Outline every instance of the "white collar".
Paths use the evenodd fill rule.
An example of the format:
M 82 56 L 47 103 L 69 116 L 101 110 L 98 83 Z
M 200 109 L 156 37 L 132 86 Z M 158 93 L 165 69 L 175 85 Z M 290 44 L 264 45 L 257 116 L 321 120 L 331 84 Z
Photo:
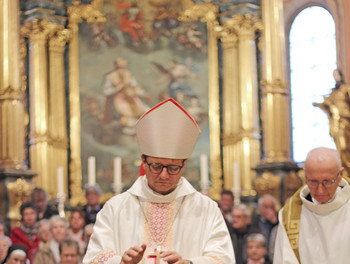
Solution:
M 334 201 L 334 200 L 337 195 L 341 190 L 342 188 L 338 186 L 334 195 L 331 199 L 324 203 L 321 203 L 317 201 L 317 200 L 312 197 L 311 198 L 313 203 L 316 204 L 326 204 L 331 202 Z
M 128 192 L 134 195 L 138 196 L 143 199 L 148 200 L 152 202 L 163 203 L 170 202 L 174 200 L 190 194 L 196 192 L 196 191 L 188 181 L 183 177 L 180 178 L 178 185 L 174 191 L 166 195 L 162 195 L 155 192 L 148 186 L 148 184 L 146 176 L 140 176 L 127 192 Z
M 310 193 L 310 191 L 307 185 L 304 186 L 300 193 L 300 197 L 304 206 L 311 211 L 319 215 L 327 215 L 343 206 L 350 198 L 350 187 L 348 183 L 343 179 L 342 179 L 339 185 L 341 187 L 337 187 L 341 190 L 337 190 L 335 195 L 334 196 L 329 202 L 322 204 L 319 203 L 317 204 L 307 200 L 306 198 Z

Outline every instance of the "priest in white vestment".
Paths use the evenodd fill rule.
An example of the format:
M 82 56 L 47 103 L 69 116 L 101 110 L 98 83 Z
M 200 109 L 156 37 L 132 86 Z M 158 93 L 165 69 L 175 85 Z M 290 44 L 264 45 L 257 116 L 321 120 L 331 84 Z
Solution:
M 181 176 L 187 161 L 193 150 L 200 133 L 199 127 L 190 115 L 174 99 L 168 99 L 155 106 L 141 117 L 136 126 L 136 136 L 141 153 L 142 164 L 145 174 L 138 179 L 129 190 L 110 199 L 104 206 L 98 215 L 83 263 L 133 264 L 140 263 L 151 264 L 164 264 L 168 263 L 185 264 L 234 264 L 235 260 L 232 244 L 225 222 L 216 202 L 196 191 L 186 179 Z
M 344 169 L 341 165 L 339 153 L 335 150 L 326 148 L 317 148 L 310 151 L 306 159 L 304 166 L 306 181 L 306 185 L 299 190 L 279 212 L 279 224 L 275 247 L 274 258 L 274 264 L 331 264 L 350 263 L 350 252 L 349 248 L 350 242 L 350 187 L 348 183 L 348 178 L 343 178 L 342 176 Z

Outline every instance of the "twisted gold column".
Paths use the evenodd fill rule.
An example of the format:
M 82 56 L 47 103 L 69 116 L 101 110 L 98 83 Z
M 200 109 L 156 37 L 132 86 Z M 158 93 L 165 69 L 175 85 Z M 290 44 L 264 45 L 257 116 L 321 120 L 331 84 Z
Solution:
M 256 166 L 260 161 L 260 130 L 259 123 L 257 74 L 255 32 L 261 29 L 261 23 L 257 17 L 236 15 L 231 19 L 226 20 L 224 26 L 232 31 L 236 37 L 224 37 L 224 109 L 223 113 L 224 117 L 224 132 L 223 139 L 224 157 L 225 187 L 229 188 L 233 186 L 233 161 L 239 161 L 240 167 L 240 182 L 243 196 L 247 196 L 256 195 L 252 187 L 252 181 L 255 176 L 255 172 L 251 168 Z M 235 43 L 227 44 L 227 38 L 231 38 Z
M 1 59 L 0 64 L 0 168 L 5 169 L 28 169 L 25 160 L 25 120 L 24 97 L 24 92 L 21 86 L 20 70 L 19 35 L 19 4 L 17 0 L 0 0 L 0 55 Z

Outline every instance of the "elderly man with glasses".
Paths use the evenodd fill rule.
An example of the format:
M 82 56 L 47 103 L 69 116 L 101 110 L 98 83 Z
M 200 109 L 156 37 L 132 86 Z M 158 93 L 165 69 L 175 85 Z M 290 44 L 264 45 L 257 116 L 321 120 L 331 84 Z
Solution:
M 349 179 L 342 176 L 344 169 L 341 165 L 339 153 L 335 150 L 321 147 L 311 150 L 307 156 L 304 166 L 306 181 L 306 185 L 296 192 L 285 206 L 281 210 L 279 214 L 279 224 L 274 255 L 274 263 L 285 264 L 304 263 L 311 264 L 348 263 L 350 258 L 350 251 L 348 248 L 350 241 L 350 192 Z
M 221 264 L 235 264 L 234 253 L 226 224 L 216 202 L 195 190 L 191 185 L 182 175 L 186 164 L 194 148 L 200 133 L 199 127 L 191 116 L 175 100 L 169 99 L 155 106 L 141 117 L 136 126 L 136 137 L 140 149 L 142 162 L 141 168 L 142 172 L 139 178 L 128 191 L 114 197 L 106 203 L 98 215 L 83 264 L 95 263 L 146 264 Z

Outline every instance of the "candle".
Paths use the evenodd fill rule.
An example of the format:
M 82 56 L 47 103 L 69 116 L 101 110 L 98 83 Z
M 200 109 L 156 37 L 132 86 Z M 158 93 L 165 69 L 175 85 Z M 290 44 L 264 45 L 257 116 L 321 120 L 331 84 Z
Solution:
M 88 159 L 88 184 L 91 185 L 95 185 L 96 183 L 96 160 L 94 156 L 90 156 Z
M 233 164 L 233 188 L 237 193 L 237 191 L 239 192 L 241 187 L 240 184 L 240 165 L 239 161 L 234 161 Z
M 114 184 L 116 188 L 121 189 L 122 181 L 122 161 L 121 157 L 118 157 L 114 158 Z
M 58 194 L 60 195 L 64 194 L 64 182 L 63 167 L 61 166 L 60 165 L 57 169 L 57 178 Z
M 208 166 L 208 160 L 207 155 L 203 154 L 201 154 L 200 156 L 200 160 L 201 178 L 200 177 L 202 186 L 203 185 L 207 185 L 209 181 Z

